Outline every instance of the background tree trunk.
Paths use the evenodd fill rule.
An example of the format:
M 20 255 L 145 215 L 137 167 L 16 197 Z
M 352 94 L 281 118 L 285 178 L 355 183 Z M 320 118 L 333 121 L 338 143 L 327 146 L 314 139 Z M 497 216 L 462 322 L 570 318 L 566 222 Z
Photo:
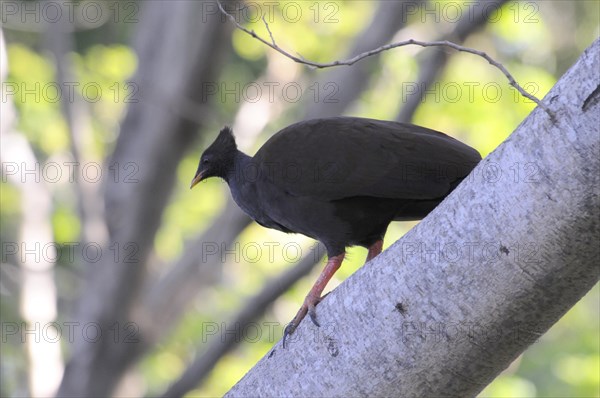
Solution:
M 597 39 L 544 99 L 558 119 L 553 123 L 545 112 L 537 108 L 508 139 L 478 165 L 468 180 L 416 227 L 386 251 L 355 273 L 318 306 L 321 329 L 304 320 L 285 351 L 278 343 L 226 396 L 280 396 L 292 394 L 302 396 L 475 396 L 522 352 L 546 331 L 598 281 L 600 252 L 598 244 L 600 236 L 598 189 L 600 172 L 598 127 L 600 123 L 600 84 L 597 71 L 600 52 L 600 43 Z
M 115 149 L 107 167 L 128 173 L 133 166 L 134 178 L 122 177 L 108 180 L 104 194 L 106 221 L 110 240 L 103 245 L 107 253 L 118 244 L 118 256 L 102 256 L 100 263 L 86 264 L 86 286 L 82 293 L 76 321 L 81 325 L 96 325 L 102 336 L 96 339 L 75 338 L 71 360 L 67 364 L 58 396 L 109 396 L 126 370 L 155 341 L 144 334 L 152 334 L 155 326 L 136 318 L 133 313 L 133 308 L 145 275 L 156 232 L 176 178 L 176 168 L 208 114 L 208 105 L 202 95 L 202 85 L 216 77 L 222 57 L 228 50 L 228 45 L 215 46 L 216 42 L 229 43 L 231 27 L 219 18 L 208 16 L 207 6 L 216 6 L 212 3 L 184 2 L 145 2 L 135 47 L 139 60 L 139 68 L 132 82 L 140 89 L 142 100 L 131 104 L 124 119 Z

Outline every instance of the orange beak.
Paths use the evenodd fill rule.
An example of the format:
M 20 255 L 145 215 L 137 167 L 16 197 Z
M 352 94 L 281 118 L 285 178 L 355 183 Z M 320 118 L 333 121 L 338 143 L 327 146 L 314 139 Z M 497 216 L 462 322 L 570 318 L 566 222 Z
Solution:
M 190 189 L 191 189 L 200 182 L 202 181 L 203 176 L 204 172 L 199 172 L 194 177 L 191 182 Z

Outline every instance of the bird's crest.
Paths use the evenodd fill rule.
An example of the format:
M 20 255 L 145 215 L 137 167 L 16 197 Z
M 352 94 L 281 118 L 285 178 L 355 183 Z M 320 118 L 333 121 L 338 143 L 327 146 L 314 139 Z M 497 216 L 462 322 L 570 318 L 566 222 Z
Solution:
M 229 126 L 225 126 L 220 132 L 213 144 L 210 146 L 214 147 L 219 148 L 219 150 L 224 152 L 235 151 L 237 147 L 234 135 L 232 130 Z

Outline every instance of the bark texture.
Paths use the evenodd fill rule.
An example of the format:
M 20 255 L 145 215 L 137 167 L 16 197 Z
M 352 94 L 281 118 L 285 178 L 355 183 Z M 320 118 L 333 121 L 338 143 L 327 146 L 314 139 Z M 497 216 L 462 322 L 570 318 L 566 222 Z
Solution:
M 598 281 L 600 268 L 599 175 L 600 81 L 598 75 L 600 43 L 597 39 L 543 99 L 557 117 L 554 123 L 543 110 L 536 108 L 506 141 L 479 164 L 470 177 L 422 222 L 386 251 L 364 266 L 321 302 L 317 309 L 322 328 L 317 328 L 308 320 L 302 322 L 285 351 L 279 342 L 226 396 L 395 396 L 410 397 L 433 396 L 475 396 L 521 353 L 544 333 Z

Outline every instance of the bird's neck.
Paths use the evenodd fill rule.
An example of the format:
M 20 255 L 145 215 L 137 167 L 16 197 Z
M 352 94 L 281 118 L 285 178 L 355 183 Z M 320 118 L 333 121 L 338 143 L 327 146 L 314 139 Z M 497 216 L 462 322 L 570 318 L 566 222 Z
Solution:
M 230 165 L 228 165 L 226 172 L 223 178 L 230 186 L 239 186 L 244 183 L 246 179 L 243 177 L 248 174 L 248 170 L 252 168 L 251 162 L 252 158 L 244 153 L 238 150 L 236 150 L 234 154 Z
M 261 207 L 257 199 L 257 191 L 256 186 L 258 169 L 253 162 L 253 158 L 237 150 L 233 160 L 233 166 L 229 169 L 226 177 L 224 178 L 228 184 L 233 198 L 241 209 L 254 219 L 260 219 L 262 212 Z

